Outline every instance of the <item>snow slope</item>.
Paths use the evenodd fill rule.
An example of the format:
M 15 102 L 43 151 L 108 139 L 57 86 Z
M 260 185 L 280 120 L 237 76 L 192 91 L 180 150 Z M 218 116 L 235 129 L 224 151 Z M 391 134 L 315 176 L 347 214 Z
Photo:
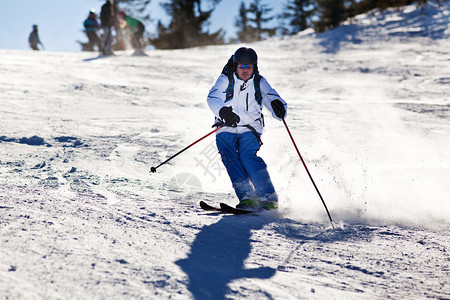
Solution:
M 206 96 L 226 61 L 239 45 L 148 52 L 148 57 L 133 57 L 124 52 L 115 57 L 101 58 L 92 53 L 61 53 L 0 50 L 0 296 L 7 299 L 106 299 L 224 299 L 397 299 L 450 298 L 450 221 L 450 119 L 449 4 L 416 10 L 413 6 L 360 16 L 333 31 L 318 35 L 308 31 L 292 37 L 277 38 L 250 45 L 259 53 L 261 72 L 289 104 L 288 125 L 338 227 L 332 230 L 321 202 L 305 172 L 282 123 L 267 117 L 261 155 L 265 160 L 281 200 L 279 213 L 259 216 L 226 216 L 200 211 L 198 201 L 237 203 L 229 182 L 211 136 L 149 175 L 149 169 L 212 130 L 213 117 L 206 104 Z

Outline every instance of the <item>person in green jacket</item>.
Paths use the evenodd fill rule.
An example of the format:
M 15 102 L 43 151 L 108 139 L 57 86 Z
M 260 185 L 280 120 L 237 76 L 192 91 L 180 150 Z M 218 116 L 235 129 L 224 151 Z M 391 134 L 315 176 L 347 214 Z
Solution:
M 131 31 L 132 35 L 132 45 L 134 49 L 139 50 L 143 50 L 144 46 L 141 40 L 143 36 L 144 30 L 145 32 L 145 27 L 142 22 L 125 14 L 122 10 L 118 14 L 118 16 L 121 29 L 122 28 L 126 27 Z

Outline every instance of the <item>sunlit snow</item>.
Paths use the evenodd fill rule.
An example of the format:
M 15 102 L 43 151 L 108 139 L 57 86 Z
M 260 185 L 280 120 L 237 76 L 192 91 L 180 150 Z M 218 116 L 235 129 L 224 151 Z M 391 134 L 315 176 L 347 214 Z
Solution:
M 224 299 L 381 299 L 450 298 L 450 241 L 450 54 L 449 29 L 450 3 L 442 6 L 430 5 L 418 10 L 413 6 L 362 15 L 332 31 L 321 34 L 305 31 L 295 36 L 276 38 L 248 45 L 258 51 L 260 72 L 288 103 L 287 123 L 337 226 L 333 230 L 323 206 L 282 124 L 265 111 L 265 130 L 260 154 L 265 160 L 280 199 L 280 212 L 253 216 L 229 216 L 202 211 L 198 205 L 200 199 L 217 206 L 221 201 L 235 206 L 236 199 L 211 135 L 151 174 L 150 169 L 211 131 L 214 118 L 206 103 L 206 96 L 228 58 L 240 45 L 213 46 L 183 50 L 149 51 L 145 57 L 133 57 L 131 52 L 119 52 L 113 57 L 97 57 L 96 53 L 37 52 L 0 49 L 0 297 L 10 299 Z

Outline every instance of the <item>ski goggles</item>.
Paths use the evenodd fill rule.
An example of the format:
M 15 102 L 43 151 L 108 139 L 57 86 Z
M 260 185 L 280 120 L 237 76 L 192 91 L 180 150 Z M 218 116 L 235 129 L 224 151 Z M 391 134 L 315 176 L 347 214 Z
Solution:
M 237 67 L 241 69 L 252 69 L 254 68 L 254 64 L 238 64 Z

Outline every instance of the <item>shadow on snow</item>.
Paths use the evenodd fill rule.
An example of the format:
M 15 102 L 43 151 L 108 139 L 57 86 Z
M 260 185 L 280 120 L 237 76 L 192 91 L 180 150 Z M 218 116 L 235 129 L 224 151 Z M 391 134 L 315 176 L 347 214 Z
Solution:
M 264 228 L 272 233 L 281 235 L 288 239 L 297 241 L 299 245 L 309 242 L 330 243 L 346 240 L 371 240 L 374 229 L 363 226 L 352 226 L 346 229 L 326 230 L 323 225 L 311 225 L 303 224 L 293 220 L 285 219 L 275 219 L 266 217 L 244 216 L 223 216 L 219 222 L 203 227 L 192 244 L 191 250 L 187 258 L 175 262 L 187 275 L 189 279 L 188 289 L 192 294 L 194 299 L 225 299 L 227 294 L 234 293 L 228 286 L 233 280 L 246 278 L 267 279 L 275 275 L 277 269 L 282 270 L 286 261 L 280 261 L 278 268 L 262 267 L 249 269 L 245 267 L 245 260 L 249 257 L 252 247 L 252 231 Z M 297 247 L 290 252 L 299 251 Z M 291 253 L 286 257 L 291 257 Z
M 177 261 L 177 263 L 188 276 L 189 280 L 188 288 L 195 299 L 224 299 L 226 294 L 230 291 L 228 284 L 235 279 L 246 278 L 257 278 L 264 279 L 272 277 L 277 270 L 268 267 L 264 267 L 253 269 L 245 269 L 244 262 L 249 255 L 251 250 L 251 231 L 260 229 L 267 224 L 267 220 L 249 217 L 225 216 L 218 222 L 208 226 L 204 226 L 196 238 L 192 245 L 191 252 L 186 259 Z

